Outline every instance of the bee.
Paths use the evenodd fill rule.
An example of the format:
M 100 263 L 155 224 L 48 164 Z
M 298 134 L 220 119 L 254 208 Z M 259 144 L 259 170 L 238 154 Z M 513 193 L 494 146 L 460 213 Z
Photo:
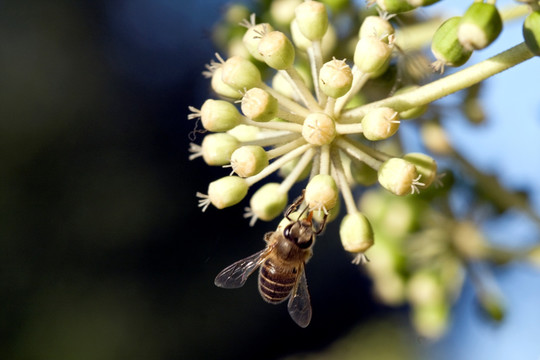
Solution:
M 302 218 L 303 213 L 307 210 L 307 206 L 302 212 L 296 221 L 289 217 L 300 205 L 303 201 L 303 193 L 287 210 L 284 216 L 290 223 L 282 228 L 278 227 L 276 231 L 267 233 L 264 238 L 266 245 L 264 249 L 227 267 L 219 273 L 215 279 L 215 285 L 224 288 L 238 288 L 243 286 L 250 275 L 259 267 L 258 286 L 259 292 L 265 301 L 272 304 L 277 304 L 289 299 L 287 308 L 292 319 L 301 327 L 306 328 L 311 321 L 312 311 L 304 268 L 306 263 L 312 256 L 312 248 L 316 236 L 323 231 L 326 220 L 326 215 L 317 230 L 312 222 L 313 212 L 309 210 L 306 216 Z

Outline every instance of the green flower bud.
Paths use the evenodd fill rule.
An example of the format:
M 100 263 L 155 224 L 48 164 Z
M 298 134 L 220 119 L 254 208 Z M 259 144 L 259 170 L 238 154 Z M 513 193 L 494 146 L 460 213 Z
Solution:
M 402 196 L 404 195 L 411 194 L 414 190 L 418 176 L 415 166 L 406 160 L 399 158 L 391 158 L 382 164 L 378 171 L 378 179 L 380 184 L 386 189 L 396 195 Z
M 439 303 L 422 306 L 415 306 L 413 309 L 413 314 L 412 318 L 413 324 L 418 333 L 427 338 L 434 339 L 439 338 L 445 332 L 448 325 L 449 317 L 449 305 L 445 302 L 439 302 Z
M 324 113 L 310 113 L 305 119 L 303 124 L 302 133 L 305 140 L 310 143 L 316 145 L 321 145 L 330 144 L 336 136 L 335 122 L 331 117 Z
M 490 3 L 474 2 L 467 10 L 461 19 L 457 33 L 458 38 L 461 44 L 467 49 L 471 51 L 485 48 L 490 44 L 498 37 L 502 30 L 502 19 L 495 5 Z
M 383 66 L 390 57 L 392 53 L 393 45 L 387 43 L 388 40 L 382 40 L 371 36 L 363 37 L 358 41 L 354 54 L 354 62 L 358 69 L 364 73 L 370 74 L 378 71 Z
M 206 130 L 216 132 L 222 132 L 230 130 L 239 124 L 242 117 L 235 106 L 227 101 L 209 99 L 206 100 L 201 109 L 201 122 Z
M 407 292 L 408 298 L 412 305 L 421 306 L 425 306 L 444 301 L 445 295 L 445 291 L 440 279 L 434 272 L 425 270 L 415 272 L 410 278 L 407 285 Z
M 230 86 L 223 82 L 222 77 L 223 70 L 221 66 L 213 72 L 211 80 L 211 88 L 219 95 L 232 99 L 239 99 L 243 96 L 238 90 Z
M 231 135 L 224 133 L 208 134 L 204 138 L 201 145 L 203 159 L 208 165 L 217 166 L 227 165 L 230 161 L 230 158 L 233 152 L 239 145 L 239 141 Z
M 350 1 L 351 0 L 322 0 L 322 2 L 328 6 L 333 11 L 337 11 L 341 10 L 349 5 Z
M 312 46 L 312 41 L 305 37 L 301 31 L 296 20 L 292 20 L 290 27 L 292 39 L 296 47 L 301 50 L 305 51 Z M 335 46 L 337 41 L 337 35 L 335 30 L 333 26 L 329 25 L 327 30 L 321 41 L 321 46 L 323 57 L 330 55 L 331 51 Z
M 242 99 L 241 108 L 245 116 L 255 121 L 262 122 L 266 122 L 272 120 L 277 116 L 278 108 L 278 101 L 265 90 L 258 88 L 252 88 L 245 93 Z
M 336 205 L 339 194 L 336 183 L 332 176 L 324 174 L 318 174 L 310 180 L 306 187 L 304 197 L 309 209 L 314 210 L 318 210 L 320 209 L 328 211 L 332 209 Z
M 418 187 L 421 189 L 428 188 L 433 182 L 437 176 L 437 164 L 433 158 L 425 154 L 421 153 L 409 153 L 402 158 L 416 166 L 416 170 L 420 176 Z
M 252 141 L 257 139 L 261 131 L 260 127 L 251 126 L 253 125 L 247 125 L 241 124 L 228 131 L 227 133 L 235 137 L 238 141 L 245 142 Z
M 233 171 L 241 177 L 248 177 L 257 174 L 269 164 L 267 153 L 261 146 L 251 145 L 246 145 L 238 148 L 232 153 L 230 162 L 232 166 Z
M 432 39 L 431 50 L 437 60 L 438 64 L 434 64 L 434 67 L 444 69 L 444 66 L 460 66 L 466 63 L 472 54 L 472 50 L 468 50 L 459 42 L 457 33 L 459 25 L 461 21 L 461 17 L 452 17 L 444 22 L 436 31 Z
M 239 56 L 232 56 L 222 66 L 222 79 L 224 83 L 237 90 L 243 91 L 260 85 L 262 80 L 260 72 L 254 64 L 248 60 Z
M 226 176 L 210 183 L 208 189 L 208 197 L 210 201 L 216 208 L 221 209 L 232 206 L 240 202 L 246 195 L 249 187 L 245 179 L 235 176 Z
M 377 4 L 380 8 L 386 12 L 394 14 L 409 11 L 415 9 L 415 7 L 410 4 L 405 0 L 377 0 Z
M 328 26 L 328 16 L 325 5 L 316 1 L 305 1 L 296 7 L 295 12 L 296 17 L 295 18 L 302 33 L 306 38 L 312 41 L 320 41 L 326 33 Z
M 431 5 L 441 0 L 407 0 L 407 1 L 411 6 L 416 7 L 426 6 Z
M 451 154 L 454 151 L 449 141 L 445 131 L 439 123 L 433 122 L 424 123 L 421 129 L 421 136 L 424 143 L 427 149 L 436 154 L 445 155 Z
M 356 254 L 359 253 L 363 253 L 371 247 L 374 243 L 374 237 L 373 230 L 369 221 L 362 213 L 358 212 L 348 214 L 344 217 L 340 225 L 340 229 L 339 231 L 342 245 L 346 251 Z
M 262 37 L 261 34 L 265 34 L 274 30 L 270 24 L 266 23 L 260 23 L 262 24 L 257 24 L 248 28 L 242 39 L 245 46 L 249 53 L 256 59 L 264 63 L 264 59 L 260 53 L 259 54 L 258 48 L 260 41 Z
M 282 213 L 287 205 L 288 199 L 287 193 L 280 190 L 280 183 L 267 183 L 255 192 L 250 201 L 250 206 L 253 213 L 257 218 L 266 221 L 272 220 Z
M 414 107 L 404 111 L 399 112 L 399 117 L 402 119 L 409 119 L 416 118 L 424 114 L 428 107 L 428 104 L 427 104 L 415 107 Z M 396 91 L 395 94 L 396 95 L 402 94 L 410 91 L 415 89 L 419 87 L 418 85 L 413 85 L 409 86 L 406 86 Z
M 304 0 L 273 0 L 270 4 L 270 13 L 275 24 L 277 24 L 283 27 L 287 27 L 293 21 L 295 14 L 294 10 Z
M 538 11 L 534 11 L 527 16 L 523 24 L 522 30 L 524 39 L 527 46 L 531 52 L 537 56 L 540 56 L 540 10 L 536 10 Z
M 279 31 L 272 31 L 262 36 L 259 45 L 258 50 L 267 65 L 277 70 L 284 70 L 289 68 L 293 65 L 295 56 L 294 48 L 290 40 L 286 36 L 285 34 Z
M 325 217 L 326 217 L 326 223 L 330 223 L 332 221 L 336 219 L 340 212 L 341 206 L 341 202 L 339 196 L 337 199 L 336 205 L 331 209 L 327 211 L 326 215 L 323 209 L 319 210 L 313 211 L 313 219 L 319 223 L 323 222 Z
M 399 127 L 399 120 L 398 113 L 392 109 L 387 107 L 381 107 L 368 112 L 362 120 L 362 131 L 364 136 L 369 140 L 376 141 L 386 139 L 390 137 L 396 133 Z
M 370 186 L 376 183 L 377 179 L 377 171 L 372 168 L 363 162 L 353 159 L 350 164 L 351 175 L 356 182 L 361 185 L 366 186 Z
M 324 63 L 320 70 L 319 81 L 320 89 L 328 96 L 334 98 L 338 98 L 346 94 L 351 87 L 353 78 L 352 72 L 349 66 L 342 60 L 332 59 L 334 60 Z
M 374 37 L 384 41 L 388 43 L 389 36 L 394 34 L 395 30 L 391 23 L 387 20 L 379 16 L 367 16 L 362 23 L 360 27 L 359 34 L 359 38 L 368 37 Z

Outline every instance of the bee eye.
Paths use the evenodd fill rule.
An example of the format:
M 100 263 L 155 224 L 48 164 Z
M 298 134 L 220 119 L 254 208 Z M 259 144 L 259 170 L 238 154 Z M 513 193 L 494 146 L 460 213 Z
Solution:
M 296 240 L 295 243 L 302 249 L 306 249 L 310 247 L 313 243 L 313 239 L 311 237 L 309 240 L 300 242 L 298 240 L 300 239 L 294 239 Z
M 295 223 L 291 223 L 284 228 L 283 232 L 283 236 L 288 240 L 296 243 L 297 239 L 295 238 L 294 237 L 292 233 L 291 234 L 291 229 L 294 224 Z

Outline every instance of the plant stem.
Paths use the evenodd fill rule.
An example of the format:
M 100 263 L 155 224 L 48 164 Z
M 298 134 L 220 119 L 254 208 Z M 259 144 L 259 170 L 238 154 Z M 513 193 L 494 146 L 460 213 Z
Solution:
M 358 212 L 354 198 L 349 185 L 346 180 L 345 173 L 341 159 L 339 151 L 337 148 L 333 147 L 331 155 L 332 155 L 332 162 L 334 166 L 336 175 L 338 179 L 338 185 L 341 191 L 341 193 L 347 209 L 347 213 L 351 214 Z
M 263 128 L 275 130 L 279 130 L 295 132 L 300 133 L 302 132 L 302 125 L 294 123 L 277 121 L 267 122 L 257 122 L 247 118 L 243 118 L 241 121 L 242 124 L 254 126 L 261 128 Z
M 311 148 L 305 152 L 289 175 L 284 179 L 280 185 L 280 191 L 284 192 L 284 193 L 288 192 L 297 180 L 307 166 L 308 166 L 316 152 L 314 148 Z
M 310 148 L 314 146 L 310 144 L 305 144 L 289 152 L 273 162 L 257 174 L 247 178 L 246 179 L 247 184 L 250 186 L 263 179 L 279 169 L 289 161 L 290 161 L 301 155 Z
M 308 88 L 304 82 L 302 78 L 293 66 L 285 70 L 279 70 L 280 74 L 286 78 L 292 87 L 303 102 L 310 111 L 321 111 L 321 109 L 313 95 Z
M 527 47 L 525 43 L 521 43 L 509 49 L 486 60 L 438 80 L 432 82 L 409 92 L 378 101 L 353 109 L 344 112 L 341 117 L 344 122 L 351 121 L 359 121 L 370 110 L 381 107 L 389 107 L 399 112 L 415 107 L 427 104 L 448 95 L 480 82 L 492 76 L 529 59 L 534 56 Z

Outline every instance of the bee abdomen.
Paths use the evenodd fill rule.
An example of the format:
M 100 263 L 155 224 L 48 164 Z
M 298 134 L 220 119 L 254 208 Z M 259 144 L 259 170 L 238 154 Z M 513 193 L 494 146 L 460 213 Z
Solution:
M 297 275 L 295 269 L 290 268 L 288 269 L 276 267 L 271 260 L 267 260 L 261 266 L 259 274 L 259 290 L 264 300 L 270 303 L 279 303 L 287 299 L 295 284 Z

